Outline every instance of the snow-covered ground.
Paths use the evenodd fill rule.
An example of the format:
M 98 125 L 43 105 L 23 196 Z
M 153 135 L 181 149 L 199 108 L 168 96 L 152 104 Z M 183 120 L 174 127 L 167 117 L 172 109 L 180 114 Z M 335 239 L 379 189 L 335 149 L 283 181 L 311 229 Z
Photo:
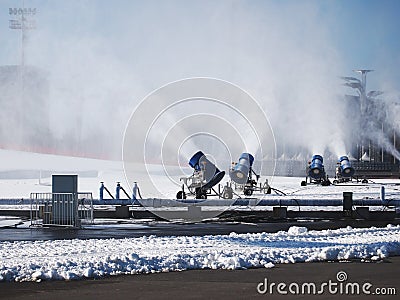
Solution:
M 82 172 L 86 175 L 78 177 L 79 192 L 92 192 L 94 199 L 99 198 L 99 192 L 100 182 L 104 182 L 113 195 L 115 191 L 116 183 L 120 181 L 129 194 L 131 192 L 125 179 L 122 162 L 41 154 L 4 150 L 0 150 L 0 156 L 4 162 L 0 167 L 0 199 L 1 209 L 30 209 L 29 202 L 21 202 L 20 199 L 29 199 L 30 193 L 35 192 L 51 192 L 51 173 L 73 173 Z M 367 184 L 354 183 L 326 186 L 314 185 L 300 186 L 300 182 L 305 178 L 287 177 L 267 177 L 263 176 L 259 182 L 264 182 L 267 178 L 271 186 L 284 194 L 272 192 L 269 196 L 258 193 L 252 194 L 257 200 L 251 200 L 247 205 L 239 206 L 231 206 L 234 201 L 229 201 L 225 204 L 219 200 L 215 204 L 219 206 L 215 213 L 211 213 L 210 218 L 215 216 L 227 209 L 244 210 L 272 210 L 272 207 L 257 205 L 259 199 L 278 201 L 285 200 L 289 210 L 301 211 L 316 210 L 342 210 L 342 206 L 329 206 L 325 204 L 325 200 L 341 200 L 344 192 L 353 192 L 353 199 L 363 201 L 362 205 L 368 206 L 368 200 L 380 200 L 381 186 L 385 186 L 385 200 L 392 201 L 400 201 L 400 180 L 394 179 L 375 180 Z M 162 165 L 147 165 L 147 172 L 138 167 L 134 177 L 138 184 L 143 198 L 175 198 L 177 191 L 181 189 L 179 178 L 184 173 L 191 173 L 190 168 L 182 170 L 178 167 L 168 166 L 169 177 L 165 174 Z M 142 201 L 143 205 L 159 215 L 159 210 L 178 210 L 172 206 L 177 205 L 186 210 L 186 206 L 174 201 L 164 201 L 155 208 L 151 201 Z M 298 206 L 298 200 L 323 200 L 316 206 Z M 209 201 L 202 204 L 202 211 L 215 211 L 215 205 Z M 385 210 L 384 206 L 370 206 L 370 210 Z M 230 177 L 226 176 L 221 183 L 225 184 Z M 13 202 L 1 201 L 1 199 L 14 199 Z M 96 206 L 96 209 L 105 209 L 104 207 Z M 25 179 L 17 177 L 25 174 Z M 127 198 L 121 191 L 121 197 Z M 169 203 L 167 208 L 164 203 Z M 172 218 L 169 213 L 167 218 Z
M 107 239 L 0 242 L 0 281 L 29 281 L 75 279 L 123 274 L 134 274 L 208 268 L 215 269 L 235 269 L 255 267 L 272 267 L 277 263 L 286 263 L 352 259 L 377 260 L 393 255 L 400 255 L 400 226 L 388 226 L 384 228 L 354 229 L 349 227 L 337 230 L 309 231 L 303 227 L 292 227 L 286 232 L 270 233 L 217 235 L 213 236 L 148 237 L 119 239 Z M 101 180 L 114 193 L 117 180 L 127 187 L 121 162 L 117 162 L 0 150 L 1 163 L 0 168 L 0 198 L 28 199 L 31 192 L 51 192 L 51 177 L 40 176 L 41 170 L 57 173 L 66 173 L 87 172 L 85 176 L 79 177 L 78 187 L 80 192 L 92 192 L 94 198 L 98 198 L 98 192 Z M 341 199 L 344 191 L 354 192 L 354 199 L 379 199 L 381 185 L 384 184 L 386 189 L 386 199 L 399 199 L 399 180 L 381 180 L 369 185 L 311 186 L 301 187 L 300 183 L 304 178 L 273 177 L 269 179 L 272 186 L 284 192 L 285 196 L 274 194 L 263 196 L 264 199 Z M 166 197 L 173 198 L 179 188 L 164 175 L 157 166 L 150 166 L 151 177 L 162 190 L 154 191 L 153 185 L 149 183 L 147 174 L 137 173 L 137 181 L 144 197 L 157 197 L 161 191 Z M 18 226 L 21 228 L 30 226 L 23 220 L 12 217 L 0 217 L 0 227 Z M 236 209 L 256 209 L 255 205 Z M 91 226 L 108 226 L 105 222 Z M 18 178 L 18 174 L 31 174 L 28 176 Z M 129 224 L 136 228 L 145 224 Z M 13 210 L 24 206 L 14 205 Z M 37 174 L 37 178 L 33 178 L 32 174 Z
M 64 156 L 34 153 L 6 150 L 0 150 L 0 156 L 1 160 L 0 169 L 0 198 L 29 198 L 31 192 L 51 192 L 51 178 L 50 173 L 59 174 L 73 174 L 86 173 L 86 176 L 78 176 L 78 186 L 80 191 L 93 192 L 94 196 L 98 198 L 98 192 L 100 185 L 100 181 L 104 181 L 113 191 L 117 181 L 124 182 L 123 164 L 119 161 L 112 161 Z
M 100 182 L 104 182 L 113 195 L 115 192 L 116 182 L 121 182 L 122 186 L 130 193 L 125 177 L 122 162 L 52 155 L 3 150 L 0 150 L 0 157 L 2 162 L 0 166 L 0 199 L 12 198 L 19 199 L 28 199 L 31 192 L 51 192 L 51 179 L 49 171 L 56 173 L 71 173 L 86 172 L 85 176 L 78 177 L 78 187 L 80 192 L 92 192 L 94 198 L 99 198 Z M 387 199 L 399 199 L 400 191 L 400 180 L 394 179 L 374 180 L 374 183 L 366 184 L 345 184 L 325 187 L 317 185 L 310 185 L 302 188 L 299 183 L 305 178 L 289 177 L 261 177 L 260 183 L 268 179 L 271 186 L 285 193 L 284 199 L 342 199 L 342 192 L 354 192 L 354 199 L 379 199 L 381 184 L 385 185 Z M 169 174 L 176 174 L 169 177 L 165 175 L 163 167 L 159 165 L 148 165 L 148 172 L 144 172 L 139 168 L 134 177 L 138 183 L 143 197 L 148 198 L 158 197 L 165 198 L 175 198 L 176 193 L 180 190 L 181 186 L 179 179 L 183 174 L 191 173 L 190 167 L 182 170 L 178 167 L 168 166 Z M 262 197 L 266 199 L 271 198 L 275 199 L 282 196 L 273 193 Z M 29 178 L 16 178 L 19 174 L 23 174 L 24 170 L 30 174 Z M 221 183 L 224 184 L 228 181 L 229 177 L 225 176 Z M 125 197 L 122 192 L 120 197 Z
M 309 231 L 304 227 L 291 227 L 287 232 L 247 234 L 232 233 L 228 235 L 202 236 L 159 237 L 151 236 L 118 240 L 110 239 L 35 241 L 0 242 L 0 281 L 21 281 L 66 280 L 101 277 L 111 275 L 150 273 L 210 268 L 211 269 L 240 269 L 256 267 L 272 268 L 276 263 L 286 263 L 359 259 L 373 261 L 400 254 L 400 226 L 389 225 L 383 228 L 356 229 L 349 227 L 337 230 Z

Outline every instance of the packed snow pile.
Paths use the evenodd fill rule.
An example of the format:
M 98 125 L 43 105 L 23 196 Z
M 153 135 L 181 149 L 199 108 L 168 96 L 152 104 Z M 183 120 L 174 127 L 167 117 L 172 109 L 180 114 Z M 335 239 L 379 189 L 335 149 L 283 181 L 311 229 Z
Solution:
M 32 241 L 0 242 L 0 281 L 21 281 L 66 280 L 103 277 L 111 275 L 151 273 L 197 269 L 240 269 L 258 267 L 272 268 L 276 263 L 290 263 L 335 260 L 361 259 L 378 260 L 389 256 L 400 255 L 400 226 L 389 225 L 383 228 L 354 229 L 350 227 L 336 230 L 309 231 L 304 227 L 291 227 L 288 232 L 268 233 L 258 233 L 200 236 L 159 237 L 151 236 L 138 238 L 112 239 Z

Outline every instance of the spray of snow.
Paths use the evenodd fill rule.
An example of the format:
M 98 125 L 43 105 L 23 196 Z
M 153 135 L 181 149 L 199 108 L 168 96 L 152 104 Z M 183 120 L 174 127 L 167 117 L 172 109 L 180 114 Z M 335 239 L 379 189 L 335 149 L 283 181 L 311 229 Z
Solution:
M 190 2 L 147 3 L 123 2 L 124 10 L 115 10 L 91 1 L 69 1 L 62 4 L 65 17 L 56 18 L 58 26 L 54 26 L 53 12 L 60 10 L 59 3 L 47 3 L 40 6 L 36 17 L 38 25 L 36 31 L 30 31 L 26 49 L 26 62 L 47 71 L 48 99 L 42 104 L 48 113 L 49 131 L 42 135 L 44 141 L 55 140 L 50 146 L 60 149 L 71 147 L 82 153 L 103 152 L 109 157 L 119 158 L 123 130 L 132 110 L 147 93 L 171 81 L 188 77 L 205 76 L 224 79 L 239 85 L 254 95 L 270 118 L 275 134 L 289 147 L 310 149 L 317 143 L 326 148 L 333 134 L 340 130 L 331 126 L 335 122 L 343 123 L 331 112 L 335 109 L 337 84 L 334 79 L 345 70 L 341 65 L 342 60 L 335 49 L 332 30 L 329 22 L 321 22 L 322 9 L 317 3 L 271 2 L 255 5 L 244 2 L 222 2 L 208 1 L 200 3 Z M 255 139 L 244 146 L 249 152 L 257 153 L 259 146 Z M 27 136 L 35 136 L 40 123 L 32 127 L 23 126 Z M 10 47 L 9 61 L 18 61 L 17 52 Z M 12 120 L 13 107 L 4 116 Z M 104 14 L 114 22 L 104 22 Z M 25 139 L 20 142 L 31 143 Z

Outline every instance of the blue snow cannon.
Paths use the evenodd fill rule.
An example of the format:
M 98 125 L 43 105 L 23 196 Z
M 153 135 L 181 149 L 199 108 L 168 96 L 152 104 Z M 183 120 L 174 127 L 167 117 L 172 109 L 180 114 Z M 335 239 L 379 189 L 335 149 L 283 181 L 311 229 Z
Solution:
M 195 153 L 189 161 L 189 165 L 196 171 L 200 171 L 201 170 L 200 165 L 200 159 L 204 156 L 205 156 L 203 152 L 201 151 L 197 151 L 199 152 Z
M 314 155 L 309 166 L 308 175 L 311 178 L 316 179 L 320 179 L 325 177 L 325 172 L 323 162 L 323 157 L 320 155 Z
M 341 176 L 346 178 L 351 177 L 354 175 L 355 171 L 356 170 L 352 167 L 348 157 L 347 156 L 343 156 L 339 158 L 339 164 L 340 164 L 339 168 L 339 172 Z
M 242 185 L 247 183 L 249 176 L 249 174 L 254 161 L 254 157 L 249 153 L 242 153 L 237 164 L 231 169 L 229 174 L 231 179 L 236 183 Z
M 201 186 L 203 190 L 211 188 L 220 182 L 225 175 L 225 171 L 220 171 L 212 162 L 208 160 L 204 153 L 201 151 L 196 152 L 189 161 L 189 165 L 197 172 L 201 171 L 203 174 L 203 179 L 205 180 L 205 184 Z

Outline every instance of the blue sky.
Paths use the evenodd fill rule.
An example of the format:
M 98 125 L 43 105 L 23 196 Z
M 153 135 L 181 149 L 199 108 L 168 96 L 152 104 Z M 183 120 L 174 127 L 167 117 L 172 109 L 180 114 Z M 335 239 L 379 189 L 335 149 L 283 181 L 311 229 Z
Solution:
M 328 4 L 323 12 L 326 16 L 336 18 L 335 22 L 331 25 L 338 29 L 333 31 L 333 37 L 337 45 L 338 49 L 342 54 L 345 61 L 349 66 L 375 69 L 377 70 L 385 68 L 392 63 L 396 63 L 398 68 L 400 49 L 400 20 L 397 15 L 400 11 L 400 1 L 394 0 L 384 0 L 380 1 L 368 0 L 352 0 L 348 1 L 326 1 Z

